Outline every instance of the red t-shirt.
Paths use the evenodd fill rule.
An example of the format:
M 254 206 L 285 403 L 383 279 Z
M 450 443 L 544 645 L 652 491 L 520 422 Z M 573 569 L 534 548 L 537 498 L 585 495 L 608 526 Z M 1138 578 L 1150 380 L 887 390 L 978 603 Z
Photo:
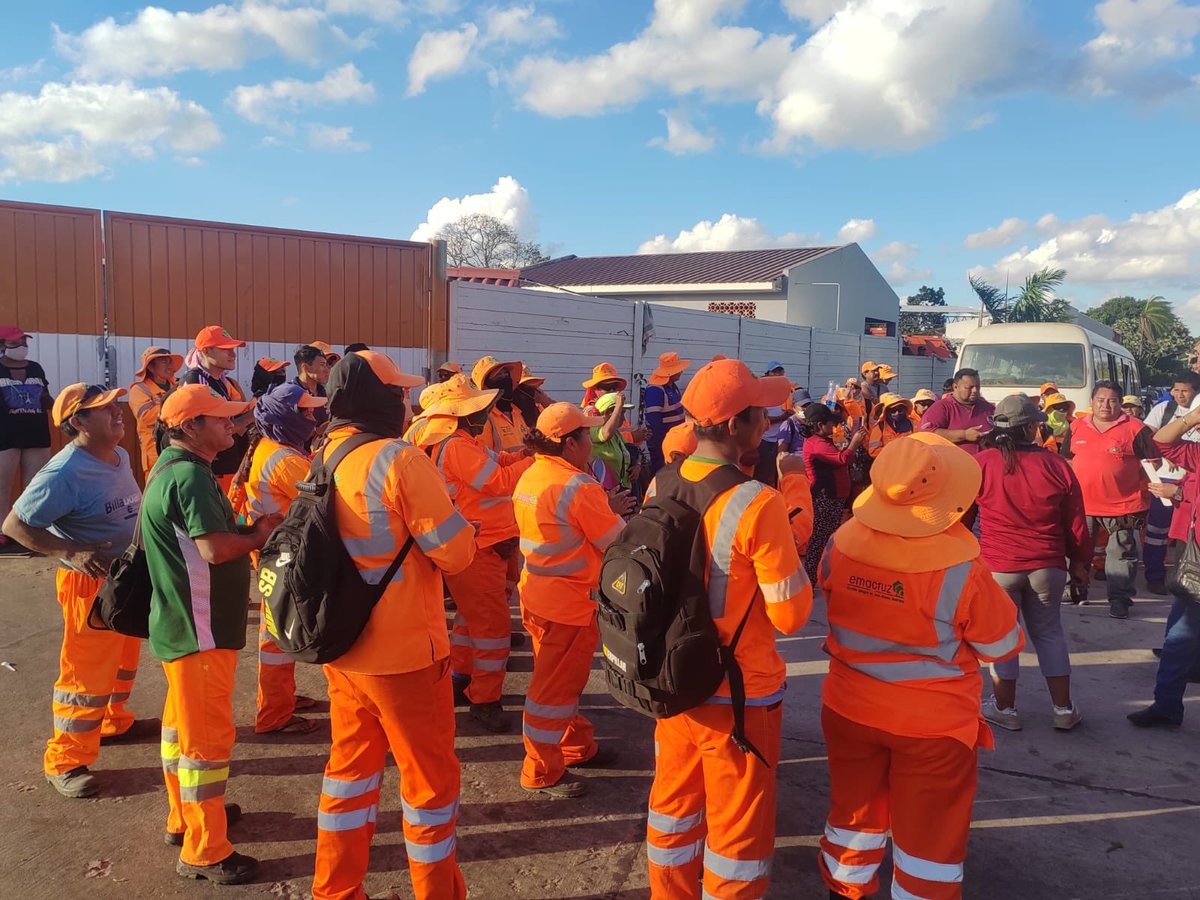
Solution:
M 1092 554 L 1080 484 L 1066 461 L 1041 447 L 1034 446 L 1017 452 L 1017 469 L 1011 474 L 1006 472 L 1003 456 L 998 449 L 984 449 L 975 457 L 982 471 L 982 482 L 978 502 L 981 526 L 981 554 L 988 567 L 997 572 L 1026 572 L 1044 568 L 1063 568 L 1068 557 L 1072 562 L 1088 562 Z
M 1140 461 L 1144 459 L 1154 459 L 1164 455 L 1159 445 L 1155 444 L 1152 431 L 1141 421 L 1123 414 L 1105 431 L 1101 432 L 1095 426 L 1092 414 L 1073 420 L 1059 452 L 1072 462 L 1072 466 L 1082 488 L 1086 513 L 1090 516 L 1120 516 L 1142 512 L 1149 508 L 1149 495 L 1145 488 L 1148 480 Z
M 933 403 L 922 416 L 918 430 L 929 432 L 940 430 L 964 430 L 973 427 L 985 432 L 991 428 L 991 417 L 995 411 L 994 405 L 982 398 L 978 398 L 972 406 L 966 406 L 960 403 L 950 394 Z M 979 454 L 978 444 L 970 442 L 962 442 L 957 445 L 972 455 Z

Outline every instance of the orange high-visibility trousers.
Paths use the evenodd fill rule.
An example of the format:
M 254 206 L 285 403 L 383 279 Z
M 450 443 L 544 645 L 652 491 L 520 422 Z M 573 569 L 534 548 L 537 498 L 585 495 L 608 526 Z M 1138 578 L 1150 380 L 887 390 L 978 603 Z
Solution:
M 977 782 L 977 751 L 954 738 L 921 738 L 901 736 L 854 722 L 823 706 L 822 723 L 828 750 L 831 807 L 821 844 L 819 863 L 822 877 L 833 892 L 855 899 L 872 895 L 879 887 L 877 871 L 883 859 L 889 828 L 893 839 L 893 898 L 924 898 L 928 900 L 958 900 L 962 895 L 961 886 L 974 796 Z
M 162 663 L 167 681 L 167 694 L 162 719 L 161 754 L 169 804 L 167 831 L 174 833 L 186 832 L 180 857 L 186 864 L 204 866 L 218 863 L 234 852 L 227 836 L 225 797 L 232 751 L 236 737 L 232 707 L 237 651 L 214 648 Z
M 568 625 L 551 621 L 523 610 L 523 624 L 532 637 L 534 667 L 523 711 L 523 736 L 525 755 L 521 776 L 521 784 L 529 788 L 546 787 L 559 783 L 565 772 L 565 767 L 591 759 L 597 751 L 592 723 L 578 711 L 579 698 L 586 686 L 599 636 L 599 630 L 595 620 L 585 626 Z
M 647 837 L 651 897 L 660 900 L 698 900 L 701 896 L 727 900 L 747 900 L 764 897 L 768 889 L 775 834 L 776 800 L 776 771 L 781 745 L 782 707 L 778 702 L 768 707 L 746 707 L 745 737 L 764 755 L 769 767 L 750 754 L 744 753 L 732 742 L 733 716 L 732 705 L 708 703 L 670 718 L 657 720 L 655 735 L 655 776 L 650 795 Z
M 416 900 L 459 900 L 466 897 L 465 883 L 456 861 L 456 825 L 460 786 L 460 766 L 454 750 L 455 723 L 448 659 L 416 671 L 390 675 L 351 674 L 325 665 L 329 688 L 332 745 L 319 803 L 316 866 L 312 892 L 315 900 L 361 900 L 366 897 L 362 884 L 368 870 L 370 846 L 375 827 L 386 753 L 390 749 L 399 770 L 405 842 Z
M 99 579 L 59 566 L 56 576 L 57 596 L 63 611 L 64 630 L 60 656 L 60 669 L 52 695 L 53 737 L 48 741 L 44 757 L 44 771 L 51 775 L 61 774 L 80 766 L 90 766 L 99 755 L 101 737 L 123 734 L 134 723 L 134 714 L 126 708 L 137 670 L 141 641 L 114 632 L 91 629 L 87 624 L 87 618 L 101 583 Z
M 472 703 L 480 704 L 500 701 L 511 641 L 511 614 L 507 584 L 509 561 L 490 548 L 480 548 L 470 566 L 456 575 L 445 575 L 445 583 L 458 609 L 451 636 L 453 672 L 459 678 L 471 677 L 471 683 L 466 693 Z
M 255 729 L 256 733 L 272 732 L 288 723 L 295 714 L 296 697 L 295 692 L 295 663 L 292 657 L 280 650 L 267 631 L 264 618 L 259 630 L 257 685 L 257 699 Z

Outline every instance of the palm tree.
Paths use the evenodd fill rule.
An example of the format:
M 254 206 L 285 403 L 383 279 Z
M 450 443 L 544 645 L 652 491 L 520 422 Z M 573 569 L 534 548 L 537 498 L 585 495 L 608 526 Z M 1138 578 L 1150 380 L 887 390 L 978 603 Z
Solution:
M 1140 306 L 1137 312 L 1136 320 L 1139 333 L 1145 338 L 1147 342 L 1152 342 L 1169 329 L 1174 318 L 1171 306 L 1162 296 L 1157 295 L 1138 301 Z
M 1071 320 L 1072 314 L 1066 302 L 1054 295 L 1054 289 L 1062 284 L 1066 276 L 1066 271 L 1060 268 L 1054 269 L 1044 268 L 1028 275 L 1020 291 L 1012 304 L 1008 321 L 1019 322 L 1062 322 Z
M 992 318 L 993 322 L 1000 323 L 1007 321 L 1008 315 L 1008 301 L 1007 294 L 973 275 L 969 275 L 969 283 Z

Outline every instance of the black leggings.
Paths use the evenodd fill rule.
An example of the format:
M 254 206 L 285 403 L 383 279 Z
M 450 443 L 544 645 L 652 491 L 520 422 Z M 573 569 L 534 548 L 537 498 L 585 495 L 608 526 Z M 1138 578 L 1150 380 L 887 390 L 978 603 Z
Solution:
M 815 588 L 817 584 L 818 567 L 827 542 L 841 524 L 845 503 L 844 499 L 813 497 L 813 530 L 804 562 L 805 571 Z

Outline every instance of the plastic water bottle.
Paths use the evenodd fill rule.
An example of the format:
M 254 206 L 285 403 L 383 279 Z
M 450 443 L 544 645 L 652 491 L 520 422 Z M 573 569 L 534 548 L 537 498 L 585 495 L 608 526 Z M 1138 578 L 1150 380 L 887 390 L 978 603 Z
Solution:
M 838 402 L 837 395 L 837 389 L 836 384 L 832 379 L 828 383 L 827 391 L 822 398 L 822 403 L 831 409 L 835 408 Z

